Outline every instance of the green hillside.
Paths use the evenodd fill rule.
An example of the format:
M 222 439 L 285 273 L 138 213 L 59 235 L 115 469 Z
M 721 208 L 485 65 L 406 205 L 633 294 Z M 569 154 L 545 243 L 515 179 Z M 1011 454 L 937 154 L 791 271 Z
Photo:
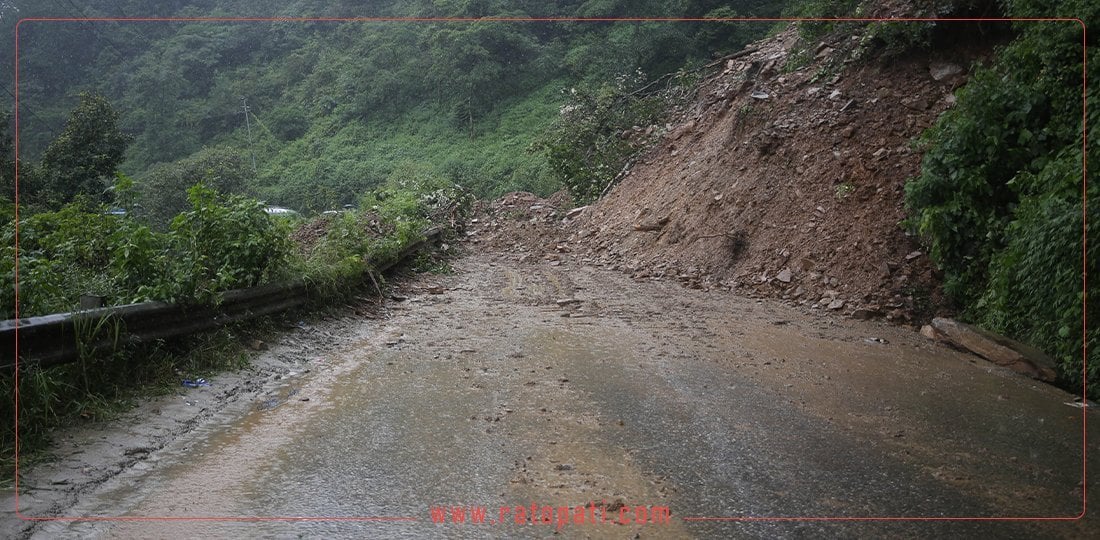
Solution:
M 240 166 L 224 173 L 239 176 L 231 184 L 270 203 L 313 212 L 351 203 L 402 165 L 425 166 L 485 197 L 520 189 L 546 194 L 560 188 L 542 153 L 529 151 L 530 145 L 555 118 L 569 88 L 588 82 L 594 85 L 640 69 L 649 79 L 736 49 L 767 32 L 768 24 L 680 22 L 510 22 L 470 21 L 104 22 L 26 21 L 19 27 L 23 163 L 37 163 L 58 134 L 82 91 L 104 96 L 118 114 L 119 129 L 132 138 L 119 169 L 136 179 L 145 207 L 161 212 L 161 221 L 172 215 L 163 198 L 181 199 L 190 182 L 171 182 L 171 164 L 184 165 L 213 149 Z M 95 0 L 77 5 L 9 0 L 0 18 L 0 26 L 13 30 L 16 18 L 129 16 L 208 17 L 260 16 L 465 18 L 504 17 L 716 17 L 777 15 L 785 4 L 748 0 L 730 6 L 713 0 L 669 2 L 609 0 L 532 2 L 468 1 L 372 2 L 362 6 L 303 1 L 274 4 L 217 0 L 151 3 L 137 0 Z M 33 202 L 44 181 L 25 165 L 23 188 L 25 201 Z M 246 124 L 242 97 L 251 111 Z M 12 51 L 3 52 L 9 66 Z

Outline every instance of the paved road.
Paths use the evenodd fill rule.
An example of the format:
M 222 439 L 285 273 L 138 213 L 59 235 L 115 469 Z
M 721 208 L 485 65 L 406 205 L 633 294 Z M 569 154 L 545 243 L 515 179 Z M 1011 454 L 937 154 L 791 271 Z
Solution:
M 1072 517 L 1081 512 L 1081 411 L 1065 405 L 1068 395 L 926 341 L 911 331 L 871 322 L 848 321 L 725 293 L 691 291 L 671 283 L 636 283 L 624 276 L 584 267 L 549 267 L 481 256 L 461 259 L 453 276 L 418 278 L 385 321 L 364 321 L 349 344 L 302 376 L 288 379 L 279 396 L 176 440 L 153 456 L 81 497 L 68 515 L 113 517 L 325 517 L 329 520 L 50 522 L 35 529 L 35 537 L 173 538 L 184 537 L 488 537 L 492 536 L 809 538 L 928 537 L 1084 537 L 1088 521 L 771 521 L 758 518 L 843 517 Z M 433 524 L 431 506 L 486 507 L 487 524 Z M 544 506 L 550 507 L 552 524 L 515 524 L 517 517 L 530 517 L 532 503 L 540 521 Z M 644 516 L 647 524 L 592 522 L 625 518 Z M 666 506 L 672 515 L 666 524 L 657 521 Z M 446 287 L 444 294 L 430 294 L 429 284 Z

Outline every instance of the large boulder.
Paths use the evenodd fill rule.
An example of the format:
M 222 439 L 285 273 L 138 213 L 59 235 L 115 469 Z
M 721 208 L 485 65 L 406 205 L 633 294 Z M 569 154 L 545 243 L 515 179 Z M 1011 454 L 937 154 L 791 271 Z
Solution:
M 1048 382 L 1053 381 L 1056 376 L 1053 359 L 1038 349 L 983 329 L 947 318 L 934 318 L 928 331 L 922 330 L 922 334 L 946 342 L 959 348 L 973 353 L 994 363 L 1030 377 Z

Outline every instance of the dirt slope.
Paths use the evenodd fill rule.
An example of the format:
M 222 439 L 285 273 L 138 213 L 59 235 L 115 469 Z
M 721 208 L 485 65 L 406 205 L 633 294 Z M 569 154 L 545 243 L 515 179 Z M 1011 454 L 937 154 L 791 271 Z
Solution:
M 920 157 L 910 142 L 954 102 L 953 91 L 963 82 L 974 51 L 947 58 L 927 54 L 911 55 L 889 61 L 850 61 L 859 43 L 859 36 L 839 35 L 805 50 L 809 62 L 795 70 L 784 69 L 795 50 L 799 34 L 793 28 L 750 46 L 758 51 L 726 63 L 724 71 L 702 82 L 695 100 L 666 130 L 660 142 L 638 160 L 610 193 L 567 225 L 568 240 L 583 246 L 581 255 L 644 279 L 677 279 L 697 288 L 735 288 L 751 294 L 780 297 L 810 307 L 869 317 L 884 317 L 901 322 L 929 316 L 933 305 L 939 304 L 936 270 L 919 247 L 898 225 L 904 217 L 903 185 L 919 171 Z

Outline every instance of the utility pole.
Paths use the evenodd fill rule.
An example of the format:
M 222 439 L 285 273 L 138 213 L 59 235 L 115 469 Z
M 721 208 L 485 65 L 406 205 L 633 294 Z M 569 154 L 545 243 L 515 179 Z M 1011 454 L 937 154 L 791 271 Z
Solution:
M 246 97 L 242 96 L 241 98 L 242 104 L 242 108 L 246 122 L 246 126 L 250 148 L 251 160 L 253 171 L 256 174 L 256 162 L 251 132 L 249 116 L 250 110 L 247 104 Z

